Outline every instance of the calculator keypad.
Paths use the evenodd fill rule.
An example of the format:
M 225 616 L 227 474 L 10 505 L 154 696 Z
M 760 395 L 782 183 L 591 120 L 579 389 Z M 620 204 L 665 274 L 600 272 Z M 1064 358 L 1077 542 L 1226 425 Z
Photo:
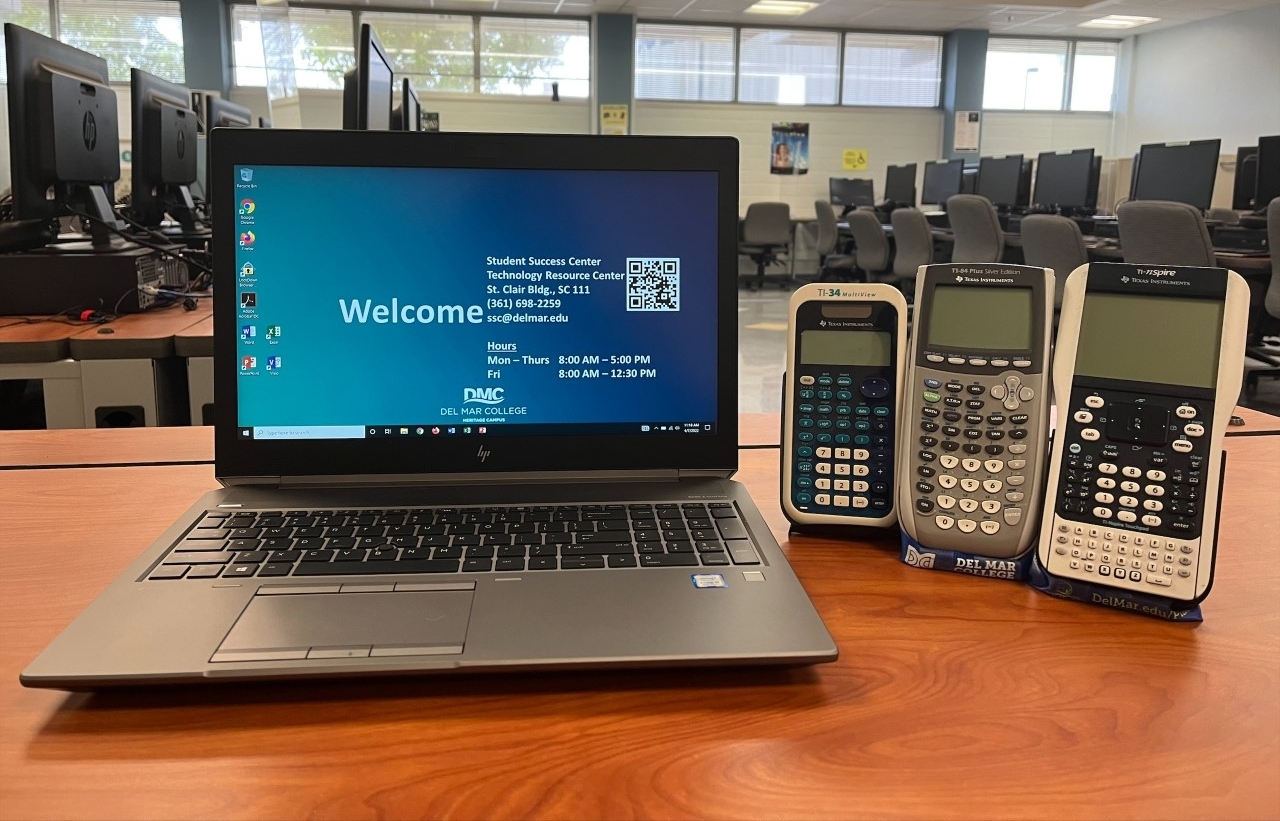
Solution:
M 797 379 L 793 451 L 795 458 L 791 491 L 793 505 L 800 509 L 815 513 L 876 517 L 886 516 L 892 508 L 893 478 L 894 406 L 895 392 L 888 380 L 880 377 L 860 377 L 849 371 L 817 374 L 800 374 Z
M 1075 386 L 1072 391 L 1059 480 L 1047 570 L 1056 575 L 1185 600 L 1194 598 L 1200 551 L 1209 442 L 1205 432 L 1211 427 L 1214 408 L 1211 400 L 1184 400 Z

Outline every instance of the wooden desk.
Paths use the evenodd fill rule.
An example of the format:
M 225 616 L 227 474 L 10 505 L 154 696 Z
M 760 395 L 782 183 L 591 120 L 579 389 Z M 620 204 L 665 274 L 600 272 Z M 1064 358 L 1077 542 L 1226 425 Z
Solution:
M 1280 525 L 1280 436 L 1232 438 L 1217 577 L 1202 625 L 1172 624 L 1054 599 L 1013 583 L 917 570 L 898 562 L 892 538 L 836 540 L 787 535 L 777 498 L 776 450 L 743 450 L 743 477 L 842 649 L 839 662 L 810 668 L 612 672 L 245 685 L 71 695 L 20 688 L 17 672 L 202 491 L 214 485 L 209 465 L 0 471 L 0 818 L 606 817 L 839 818 L 1276 818 L 1280 812 L 1280 567 L 1267 549 Z M 164 459 L 176 434 L 208 435 L 198 429 L 146 429 L 140 451 Z M 54 439 L 93 432 L 43 432 Z

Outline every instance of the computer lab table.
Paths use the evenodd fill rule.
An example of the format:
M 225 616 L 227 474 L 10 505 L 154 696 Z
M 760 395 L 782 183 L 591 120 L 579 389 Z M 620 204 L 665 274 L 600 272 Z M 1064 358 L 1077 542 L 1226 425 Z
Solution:
M 814 667 L 581 671 L 128 689 L 94 694 L 22 689 L 17 674 L 47 642 L 203 491 L 215 486 L 211 464 L 174 464 L 174 454 L 209 454 L 207 428 L 128 430 L 130 465 L 0 471 L 0 818 L 593 818 L 648 817 L 786 818 L 1276 818 L 1280 811 L 1280 567 L 1271 548 L 1280 529 L 1280 435 L 1231 437 L 1216 578 L 1201 624 L 1173 623 L 1049 597 L 1014 582 L 913 569 L 900 562 L 891 533 L 854 534 L 840 538 L 788 534 L 778 503 L 777 449 L 740 450 L 740 474 L 841 649 L 839 661 Z M 34 431 L 48 452 L 89 452 L 105 431 Z M 0 453 L 9 449 L 10 433 L 0 431 Z
M 0 381 L 15 380 L 41 380 L 45 409 L 45 427 L 52 429 L 85 427 L 85 416 L 80 363 L 70 358 L 69 337 L 84 328 L 85 324 L 34 316 L 0 317 Z

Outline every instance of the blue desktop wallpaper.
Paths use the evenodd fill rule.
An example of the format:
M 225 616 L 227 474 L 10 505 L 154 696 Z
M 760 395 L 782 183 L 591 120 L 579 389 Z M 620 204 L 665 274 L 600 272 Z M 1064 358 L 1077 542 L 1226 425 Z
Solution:
M 716 415 L 717 178 L 712 172 L 662 172 L 246 166 L 236 168 L 239 425 L 246 427 L 363 426 L 382 424 L 714 422 Z

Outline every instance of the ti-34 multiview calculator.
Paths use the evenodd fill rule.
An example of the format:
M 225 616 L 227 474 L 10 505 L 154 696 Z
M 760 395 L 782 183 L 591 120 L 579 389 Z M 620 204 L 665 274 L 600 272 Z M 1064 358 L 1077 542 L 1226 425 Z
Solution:
M 1053 576 L 1161 596 L 1192 606 L 1208 594 L 1214 564 L 1223 436 L 1241 387 L 1249 295 L 1247 285 L 1238 274 L 1223 269 L 1096 263 L 1076 269 L 1065 283 L 1053 376 L 1058 417 L 1046 493 L 1046 510 L 1037 553 L 1041 563 Z
M 781 499 L 785 515 L 795 524 L 892 526 L 898 521 L 894 503 L 895 439 L 905 357 L 907 308 L 904 296 L 891 285 L 816 283 L 798 288 L 791 297 L 786 379 L 784 385 L 781 460 Z
M 899 510 L 903 531 L 923 547 L 1009 559 L 1027 550 L 1038 532 L 1043 468 L 1047 445 L 1049 411 L 1048 374 L 1055 277 L 1049 269 L 996 263 L 923 265 L 917 278 L 916 315 L 908 357 L 899 461 Z

